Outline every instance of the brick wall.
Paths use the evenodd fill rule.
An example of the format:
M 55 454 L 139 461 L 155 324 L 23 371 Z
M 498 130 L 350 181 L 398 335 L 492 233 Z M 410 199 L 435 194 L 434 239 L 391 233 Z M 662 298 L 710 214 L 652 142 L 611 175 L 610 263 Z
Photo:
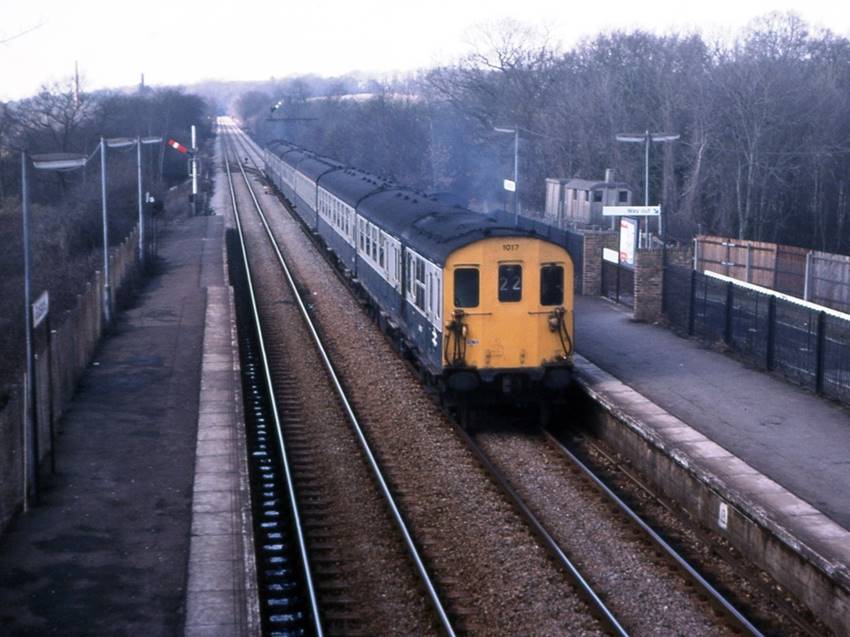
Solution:
M 583 249 L 583 262 L 581 294 L 597 296 L 601 294 L 602 264 L 603 248 L 618 249 L 618 232 L 588 232 L 583 235 L 584 244 Z
M 636 253 L 635 276 L 634 283 L 635 287 L 634 296 L 634 319 L 640 321 L 655 322 L 661 318 L 662 310 L 662 254 L 660 250 L 641 250 Z

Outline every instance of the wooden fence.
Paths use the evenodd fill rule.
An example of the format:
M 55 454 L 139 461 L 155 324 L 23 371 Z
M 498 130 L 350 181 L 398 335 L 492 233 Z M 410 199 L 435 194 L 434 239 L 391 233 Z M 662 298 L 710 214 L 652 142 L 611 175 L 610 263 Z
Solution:
M 93 279 L 87 283 L 83 292 L 78 295 L 74 308 L 52 318 L 49 350 L 45 323 L 37 329 L 34 341 L 36 356 L 35 369 L 36 393 L 39 398 L 37 410 L 39 461 L 44 460 L 52 450 L 52 423 L 56 423 L 69 404 L 79 380 L 91 359 L 103 332 L 102 309 L 103 291 L 100 271 L 95 273 Z M 23 375 L 20 384 L 11 388 L 7 402 L 0 407 L 0 531 L 2 531 L 24 502 L 25 471 L 26 465 L 24 435 L 27 411 L 24 389 L 27 375 Z M 137 250 L 138 232 L 136 227 L 110 255 L 110 285 L 115 294 L 121 291 L 139 274 Z
M 850 257 L 778 244 L 740 240 L 714 236 L 698 236 L 694 241 L 694 268 L 700 272 L 708 271 L 728 276 L 845 312 L 850 312 Z

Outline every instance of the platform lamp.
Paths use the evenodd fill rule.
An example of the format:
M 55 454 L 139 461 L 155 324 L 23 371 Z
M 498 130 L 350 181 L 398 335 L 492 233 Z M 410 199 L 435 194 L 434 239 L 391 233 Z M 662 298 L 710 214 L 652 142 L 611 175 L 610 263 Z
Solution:
M 648 129 L 643 133 L 624 133 L 616 135 L 616 140 L 620 142 L 633 143 L 643 143 L 645 147 L 645 176 L 644 199 L 644 205 L 649 207 L 649 168 L 650 148 L 652 142 L 670 142 L 680 139 L 680 134 L 660 133 L 651 133 Z M 665 233 L 666 225 L 662 219 L 662 235 Z M 649 222 L 647 219 L 647 234 L 648 232 Z
M 515 125 L 513 128 L 501 127 L 494 127 L 494 131 L 502 133 L 509 133 L 514 135 L 514 178 L 513 183 L 514 189 L 513 204 L 515 220 L 515 226 L 518 226 L 519 209 L 518 188 L 518 142 L 519 128 Z
M 141 146 L 162 143 L 162 137 L 152 136 L 148 137 L 137 137 L 133 138 L 127 137 L 105 139 L 107 148 L 127 148 L 136 146 L 138 205 L 138 217 L 139 235 L 138 239 L 139 263 L 143 269 L 145 265 L 144 206 Z M 104 227 L 106 227 L 104 217 Z
M 25 428 L 25 453 L 29 465 L 25 473 L 24 498 L 25 509 L 31 507 L 38 497 L 38 460 L 39 454 L 37 425 L 36 396 L 34 374 L 33 328 L 31 275 L 32 267 L 31 244 L 29 178 L 28 171 L 30 162 L 38 170 L 69 171 L 84 167 L 87 162 L 87 156 L 82 154 L 58 153 L 30 155 L 23 149 L 21 155 L 22 238 L 24 257 L 24 299 L 27 383 L 26 388 L 27 420 Z

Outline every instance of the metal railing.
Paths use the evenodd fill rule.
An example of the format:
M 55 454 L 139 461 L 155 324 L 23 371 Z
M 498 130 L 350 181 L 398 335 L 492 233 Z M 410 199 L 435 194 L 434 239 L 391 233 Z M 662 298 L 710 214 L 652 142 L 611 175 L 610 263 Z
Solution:
M 749 362 L 762 369 L 778 371 L 790 379 L 828 397 L 850 404 L 850 315 L 766 289 L 709 273 L 703 273 L 676 266 L 668 266 L 665 271 L 663 308 L 666 318 L 676 329 L 714 343 L 721 342 Z

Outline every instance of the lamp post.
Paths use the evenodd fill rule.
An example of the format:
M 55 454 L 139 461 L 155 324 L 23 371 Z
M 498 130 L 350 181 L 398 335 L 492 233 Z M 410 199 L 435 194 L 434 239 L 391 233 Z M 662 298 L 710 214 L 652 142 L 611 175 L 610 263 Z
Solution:
M 144 268 L 145 264 L 144 231 L 144 204 L 143 189 L 142 160 L 141 149 L 142 145 L 156 144 L 162 142 L 162 137 L 151 136 L 153 137 L 140 137 L 132 138 L 126 137 L 105 139 L 107 148 L 123 148 L 136 147 L 137 174 L 138 216 L 139 236 L 138 242 L 139 258 L 140 265 Z
M 77 169 L 85 166 L 87 159 L 86 155 L 63 153 L 36 155 L 31 156 L 25 151 L 21 151 L 22 236 L 24 258 L 24 301 L 26 356 L 26 400 L 28 417 L 25 427 L 25 453 L 28 465 L 25 475 L 25 507 L 29 507 L 38 498 L 38 460 L 39 454 L 38 441 L 37 404 L 33 342 L 32 293 L 31 281 L 32 271 L 29 185 L 28 168 L 31 160 L 35 168 L 43 170 L 57 170 L 61 171 Z
M 109 259 L 109 243 L 107 193 L 106 152 L 106 144 L 105 139 L 101 136 L 100 141 L 101 166 L 102 221 L 103 263 L 103 309 L 104 321 L 107 326 L 111 324 L 112 318 L 111 287 L 110 282 Z
M 651 133 L 648 129 L 643 133 L 625 133 L 616 135 L 616 140 L 620 142 L 633 143 L 643 143 L 645 146 L 645 172 L 644 205 L 649 207 L 649 169 L 650 147 L 652 142 L 670 142 L 679 139 L 680 135 L 676 134 L 662 133 Z M 662 228 L 664 228 L 663 220 L 661 220 Z M 647 229 L 649 223 L 647 218 Z
M 504 133 L 512 133 L 514 136 L 514 176 L 513 183 L 514 187 L 513 204 L 515 220 L 515 226 L 518 226 L 519 209 L 518 188 L 518 138 L 519 128 L 515 125 L 513 128 L 499 127 L 494 127 L 494 131 Z
M 141 268 L 144 268 L 146 264 L 145 245 L 145 229 L 144 210 L 143 187 L 143 175 L 142 170 L 141 149 L 142 145 L 158 144 L 162 142 L 162 137 L 137 137 L 136 143 L 137 149 L 137 171 L 139 224 L 139 256 Z

